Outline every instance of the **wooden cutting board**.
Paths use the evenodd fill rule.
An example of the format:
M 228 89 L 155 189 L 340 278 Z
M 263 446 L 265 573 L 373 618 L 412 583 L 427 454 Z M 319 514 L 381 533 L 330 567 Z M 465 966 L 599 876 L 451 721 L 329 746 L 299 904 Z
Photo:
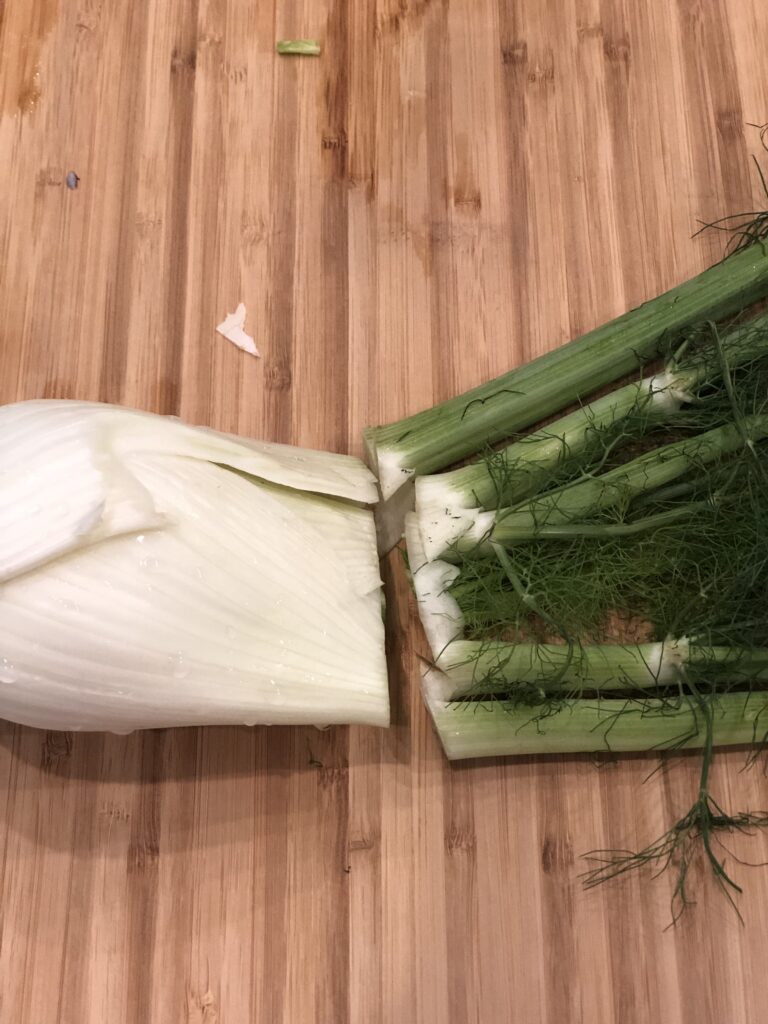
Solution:
M 399 418 L 547 350 L 692 274 L 720 256 L 722 239 L 714 233 L 691 239 L 698 222 L 765 204 L 749 154 L 760 151 L 755 124 L 768 120 L 768 4 L 753 0 L 0 0 L 0 400 L 77 397 L 129 404 L 252 436 L 358 453 L 363 425 Z M 659 759 L 537 758 L 446 764 L 416 689 L 419 653 L 426 649 L 397 552 L 385 561 L 393 716 L 391 730 L 190 729 L 115 737 L 0 727 L 0 1020 L 18 1024 L 401 1024 L 699 1024 L 757 1024 L 768 1006 L 768 871 L 728 862 L 743 885 L 744 928 L 704 872 L 692 871 L 699 904 L 667 932 L 672 878 L 641 875 L 591 894 L 580 890 L 581 855 L 595 847 L 643 845 L 668 827 L 696 796 L 698 758 L 686 756 L 646 781 Z M 713 791 L 732 810 L 766 807 L 768 787 L 760 769 L 742 773 L 744 754 L 719 756 Z M 243 300 L 262 359 L 247 356 L 215 334 L 214 327 Z M 275 41 L 288 36 L 320 39 L 320 58 L 275 57 Z M 748 860 L 766 860 L 765 837 L 732 844 Z

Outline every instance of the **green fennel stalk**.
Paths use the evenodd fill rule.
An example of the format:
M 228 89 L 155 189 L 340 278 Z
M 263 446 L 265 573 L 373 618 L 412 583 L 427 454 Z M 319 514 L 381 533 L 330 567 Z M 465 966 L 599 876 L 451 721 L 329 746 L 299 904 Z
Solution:
M 722 319 L 735 314 L 768 294 L 768 256 L 758 244 L 735 254 L 694 278 L 572 342 L 506 374 L 439 405 L 389 425 L 367 429 L 365 439 L 369 463 L 377 473 L 384 499 L 392 497 L 413 475 L 434 472 L 472 454 L 545 417 L 661 355 L 670 342 L 694 322 Z
M 498 452 L 491 452 L 476 462 L 444 473 L 419 477 L 416 481 L 416 509 L 463 507 L 499 508 L 536 493 L 578 456 L 588 454 L 590 446 L 625 443 L 659 425 L 684 418 L 684 410 L 709 385 L 722 377 L 723 360 L 734 369 L 768 353 L 768 314 L 762 314 L 749 321 L 733 325 L 721 335 L 709 324 L 697 326 L 686 334 L 678 352 L 670 355 L 662 372 L 629 383 L 577 408 L 537 431 L 521 437 Z

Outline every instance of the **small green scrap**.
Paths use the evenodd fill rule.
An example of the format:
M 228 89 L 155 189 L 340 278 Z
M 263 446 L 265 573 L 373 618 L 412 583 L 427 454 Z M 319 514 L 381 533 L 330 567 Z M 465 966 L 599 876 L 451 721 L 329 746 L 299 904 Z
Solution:
M 282 55 L 318 56 L 321 52 L 320 44 L 314 40 L 282 40 L 277 42 L 276 47 L 277 53 Z

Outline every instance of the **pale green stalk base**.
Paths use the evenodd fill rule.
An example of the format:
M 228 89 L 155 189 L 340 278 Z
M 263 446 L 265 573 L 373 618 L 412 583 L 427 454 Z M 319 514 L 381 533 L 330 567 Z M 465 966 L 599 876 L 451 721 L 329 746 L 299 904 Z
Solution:
M 729 647 L 711 647 L 691 645 L 687 639 L 653 643 L 633 644 L 574 645 L 572 651 L 564 644 L 507 643 L 496 641 L 455 640 L 435 660 L 443 675 L 443 697 L 449 701 L 474 693 L 485 695 L 513 690 L 516 684 L 533 684 L 549 695 L 576 689 L 607 691 L 626 690 L 646 691 L 677 683 L 683 666 L 727 668 L 737 680 L 768 681 L 768 650 L 739 651 Z
M 650 517 L 646 522 L 609 524 L 579 525 L 590 516 L 614 508 L 621 508 L 638 495 L 651 492 L 674 481 L 695 467 L 710 463 L 742 447 L 747 436 L 752 440 L 761 440 L 768 432 L 768 416 L 752 416 L 737 425 L 729 424 L 648 452 L 626 464 L 599 476 L 571 483 L 515 508 L 488 512 L 476 510 L 448 510 L 448 514 L 423 514 L 418 516 L 426 557 L 452 559 L 461 554 L 491 554 L 495 543 L 508 546 L 538 538 L 568 537 L 585 531 L 606 537 L 612 533 L 630 533 L 660 525 L 660 517 Z M 667 518 L 687 512 L 683 506 L 678 512 L 662 513 Z
M 614 645 L 576 646 L 570 650 L 566 644 L 540 644 L 458 640 L 452 643 L 437 660 L 437 665 L 445 675 L 447 697 L 451 700 L 476 692 L 486 694 L 514 688 L 514 684 L 534 684 L 546 692 L 583 687 L 590 689 L 648 689 L 674 681 L 677 666 L 687 660 L 687 642 Z
M 648 380 L 633 382 L 578 409 L 551 424 L 508 446 L 499 455 L 515 473 L 515 488 L 500 488 L 487 461 L 473 464 L 445 473 L 420 477 L 416 481 L 416 511 L 420 512 L 435 507 L 494 508 L 513 499 L 521 500 L 538 490 L 564 458 L 574 455 L 583 449 L 590 431 L 598 430 L 622 419 L 646 400 L 650 418 L 657 407 L 660 414 L 668 410 L 676 401 L 672 393 L 662 389 L 658 378 L 653 378 L 655 384 Z
M 703 747 L 706 741 L 704 717 L 696 713 L 695 705 L 683 702 L 678 710 L 649 702 L 640 705 L 622 699 L 594 700 L 575 700 L 544 718 L 540 708 L 509 710 L 499 701 L 452 704 L 436 697 L 434 683 L 425 678 L 425 697 L 446 754 L 452 760 L 478 757 L 566 753 L 625 752 Z M 730 694 L 717 698 L 713 706 L 714 745 L 748 744 L 763 739 L 768 729 L 768 693 Z M 435 672 L 427 670 L 427 677 Z
M 716 320 L 741 312 L 768 293 L 768 255 L 756 244 L 634 310 L 568 344 L 464 394 L 401 421 L 366 431 L 366 442 L 372 467 L 379 477 L 383 498 L 389 497 L 413 475 L 438 471 L 556 412 L 569 403 L 625 375 L 643 363 L 658 356 L 660 342 L 668 343 L 694 322 Z
M 768 432 L 768 416 L 749 417 L 740 425 L 731 424 L 715 428 L 697 436 L 652 450 L 626 464 L 599 476 L 572 484 L 533 500 L 519 509 L 498 511 L 492 539 L 499 543 L 517 538 L 521 531 L 532 538 L 539 526 L 564 525 L 621 505 L 644 493 L 649 493 L 674 481 L 696 467 L 711 463 L 743 446 L 745 433 L 754 441 L 761 440 Z

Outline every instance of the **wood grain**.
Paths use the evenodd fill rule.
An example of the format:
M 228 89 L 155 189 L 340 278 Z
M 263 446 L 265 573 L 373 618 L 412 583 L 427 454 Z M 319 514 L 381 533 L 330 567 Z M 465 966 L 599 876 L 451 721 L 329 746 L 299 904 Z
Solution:
M 698 220 L 753 207 L 760 197 L 749 154 L 759 148 L 753 124 L 768 120 L 768 6 L 760 0 L 287 0 L 0 0 L 0 402 L 45 395 L 121 402 L 271 439 L 358 452 L 363 425 L 398 418 L 538 354 L 701 269 L 721 252 L 716 236 L 689 238 Z M 745 928 L 702 874 L 697 905 L 675 930 L 667 931 L 671 879 L 642 876 L 588 895 L 579 888 L 580 855 L 594 847 L 643 845 L 689 806 L 698 776 L 695 755 L 646 780 L 657 759 L 640 755 L 595 766 L 588 757 L 446 764 L 416 691 L 418 656 L 425 648 L 397 552 L 385 563 L 393 708 L 391 730 L 213 729 L 153 732 L 125 737 L 46 734 L 5 724 L 0 727 L 0 1020 L 24 1024 L 240 1024 L 244 1023 L 495 1024 L 758 1022 L 768 1001 L 768 872 L 731 864 L 748 891 L 740 902 Z M 718 758 L 714 790 L 726 806 L 753 810 L 768 804 L 764 777 L 735 752 Z M 263 360 L 250 359 L 215 335 L 213 328 L 242 298 Z M 319 59 L 276 58 L 274 41 L 285 36 L 321 39 Z M 768 851 L 760 838 L 734 844 L 734 852 L 759 862 Z M 65 187 L 70 169 L 81 177 L 76 190 Z

